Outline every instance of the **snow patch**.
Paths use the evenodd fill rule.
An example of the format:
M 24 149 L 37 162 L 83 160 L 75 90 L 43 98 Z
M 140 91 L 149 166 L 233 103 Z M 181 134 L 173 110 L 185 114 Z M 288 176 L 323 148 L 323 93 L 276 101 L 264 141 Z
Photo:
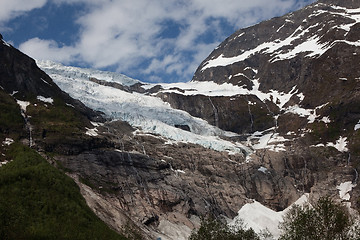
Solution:
M 97 130 L 98 131 L 96 128 L 91 129 L 87 128 L 85 129 L 87 130 L 85 134 L 91 136 L 96 137 L 94 136 L 98 136 Z
M 279 32 L 285 25 L 284 23 L 283 25 L 279 27 L 276 31 L 277 32 Z
M 12 144 L 13 142 L 14 144 L 14 140 L 10 138 L 5 138 L 5 139 L 2 143 L 3 145 L 7 145 L 8 146 Z
M 279 224 L 283 221 L 283 218 L 288 211 L 295 205 L 303 205 L 308 202 L 309 194 L 305 194 L 298 199 L 298 200 L 283 211 L 277 212 L 267 207 L 256 201 L 246 204 L 238 211 L 238 215 L 231 221 L 229 225 L 232 226 L 236 225 L 236 221 L 242 219 L 248 228 L 252 228 L 255 232 L 259 233 L 266 229 L 277 239 L 279 238 L 280 234 L 280 229 L 278 229 Z
M 356 185 L 357 184 L 352 184 L 352 182 L 350 181 L 342 183 L 336 188 L 339 190 L 339 197 L 343 200 L 349 201 L 350 199 L 350 193 L 352 190 Z
M 312 145 L 309 147 L 325 147 L 325 145 L 321 143 L 320 143 L 316 145 Z
M 360 119 L 359 122 L 355 125 L 354 130 L 354 131 L 358 131 L 356 130 L 360 129 Z
M 264 167 L 261 167 L 257 170 L 264 173 L 267 173 L 268 169 Z
M 177 170 L 173 170 L 177 173 L 185 174 L 185 171 L 178 169 Z
M 298 115 L 301 117 L 307 117 L 309 123 L 313 123 L 318 116 L 316 114 L 316 110 L 310 109 L 305 109 L 301 107 L 298 105 L 294 105 L 287 108 L 286 113 L 290 113 Z
M 184 95 L 188 96 L 193 95 L 218 96 L 229 96 L 242 95 L 246 94 L 248 90 L 242 87 L 236 86 L 232 84 L 228 83 L 218 84 L 211 81 L 207 82 L 201 81 L 202 82 L 194 81 L 189 82 L 184 82 L 165 84 L 161 84 L 162 88 L 161 92 L 165 92 L 169 93 L 173 92 Z M 154 84 L 149 86 L 155 86 Z
M 329 143 L 328 142 L 326 146 L 330 147 L 334 147 L 335 148 L 339 151 L 342 152 L 346 152 L 348 151 L 347 144 L 347 137 L 343 137 L 341 136 L 336 142 L 335 144 L 330 142 Z
M 38 100 L 46 103 L 53 104 L 54 100 L 50 97 L 48 98 L 41 96 L 37 96 L 37 98 Z
M 319 121 L 321 121 L 327 124 L 327 123 L 331 123 L 331 121 L 329 117 L 327 116 L 325 117 L 324 117 Z
M 345 8 L 338 6 L 333 5 L 333 6 L 330 7 L 334 9 L 335 10 L 337 10 L 337 12 L 329 11 L 331 14 L 335 15 L 339 15 L 343 17 L 348 18 L 353 20 L 353 22 L 349 24 L 346 24 L 338 26 L 338 28 L 342 29 L 348 32 L 352 29 L 350 28 L 360 22 L 360 8 L 350 9 Z M 343 12 L 338 12 L 338 11 L 342 11 Z
M 296 46 L 291 50 L 288 52 L 276 55 L 271 61 L 272 62 L 288 59 L 294 58 L 296 56 L 300 53 L 305 52 L 310 52 L 305 56 L 307 57 L 311 57 L 320 56 L 327 51 L 330 47 L 327 47 L 327 43 L 321 44 L 319 42 L 320 38 L 316 36 L 313 36 L 306 41 Z
M 30 102 L 26 101 L 16 100 L 18 105 L 19 105 L 22 111 L 25 112 L 26 112 L 27 105 L 28 107 L 30 104 Z
M 308 123 L 314 123 L 317 118 L 321 116 L 317 115 L 316 111 L 326 106 L 329 103 L 325 103 L 327 104 L 324 104 L 315 108 L 316 109 L 305 109 L 296 104 L 287 108 L 286 111 L 286 113 L 291 113 L 299 115 L 301 117 L 307 117 L 308 121 Z M 326 123 L 330 123 L 330 121 L 329 117 L 324 117 L 319 121 L 322 121 Z
M 285 144 L 283 143 L 291 140 L 287 139 L 274 132 L 275 128 L 271 128 L 269 129 L 261 132 L 257 131 L 247 138 L 247 145 L 251 147 L 256 150 L 264 149 L 268 149 L 275 152 L 286 151 Z
M 42 78 L 40 78 L 43 82 L 50 86 L 52 86 L 52 85 Z
M 3 161 L 1 162 L 0 163 L 0 167 L 2 167 L 2 166 L 7 164 L 8 163 L 10 162 L 8 161 Z
M 90 121 L 91 124 L 96 127 L 103 126 L 104 124 L 105 123 L 98 122 L 94 122 Z

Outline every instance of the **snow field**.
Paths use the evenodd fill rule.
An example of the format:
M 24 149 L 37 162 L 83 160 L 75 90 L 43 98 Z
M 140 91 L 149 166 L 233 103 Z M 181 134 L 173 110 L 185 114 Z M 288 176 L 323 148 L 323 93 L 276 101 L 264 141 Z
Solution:
M 242 219 L 248 228 L 252 228 L 255 232 L 259 233 L 262 231 L 267 229 L 275 238 L 275 239 L 279 238 L 280 234 L 280 230 L 278 228 L 279 225 L 286 213 L 295 205 L 302 205 L 308 202 L 309 194 L 307 193 L 302 196 L 294 203 L 284 210 L 279 212 L 277 212 L 269 208 L 254 200 L 252 203 L 248 203 L 243 206 L 238 212 L 238 216 L 235 217 L 229 224 L 230 226 L 235 225 L 238 220 Z

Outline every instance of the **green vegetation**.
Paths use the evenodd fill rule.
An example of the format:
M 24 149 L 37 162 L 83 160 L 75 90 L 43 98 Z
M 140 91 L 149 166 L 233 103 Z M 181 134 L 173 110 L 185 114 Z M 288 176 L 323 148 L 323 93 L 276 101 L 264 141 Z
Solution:
M 51 165 L 36 152 L 18 143 L 14 143 L 10 147 L 6 155 L 14 161 L 0 168 L 0 239 L 4 240 L 9 239 L 57 239 L 126 239 L 116 233 L 100 220 L 96 216 L 89 208 L 80 193 L 78 187 L 73 180 Z
M 198 231 L 193 231 L 189 239 L 190 240 L 247 240 L 258 240 L 260 239 L 258 235 L 251 228 L 246 230 L 242 222 L 237 223 L 236 226 L 232 227 L 228 226 L 227 224 L 212 218 L 208 218 L 201 221 L 201 225 Z
M 273 126 L 274 122 L 274 119 L 272 115 L 270 114 L 268 109 L 264 107 L 267 105 L 263 105 L 263 107 L 262 108 L 260 104 L 256 104 L 248 107 L 252 108 L 251 109 L 251 113 L 253 116 L 253 120 L 252 118 L 253 124 L 253 129 L 262 130 L 269 128 L 269 126 Z
M 122 230 L 122 234 L 123 232 L 124 236 L 126 236 L 128 240 L 141 240 L 146 238 L 142 235 L 142 234 L 139 228 L 130 222 L 128 222 L 123 226 Z
M 350 143 L 349 148 L 351 153 L 356 156 L 360 156 L 360 130 L 356 130 L 358 131 L 354 131 L 354 133 L 350 138 Z
M 54 99 L 53 104 L 47 104 L 37 100 L 33 100 L 37 105 L 32 104 L 27 107 L 27 114 L 31 116 L 30 122 L 35 128 L 33 133 L 34 137 L 39 138 L 46 138 L 48 142 L 66 142 L 70 138 L 83 135 L 83 134 L 88 123 L 88 121 L 86 117 L 82 115 L 72 107 L 67 105 L 63 100 L 59 99 Z
M 316 141 L 320 140 L 323 142 L 333 142 L 337 140 L 342 134 L 341 129 L 341 127 L 338 122 L 335 122 L 326 124 L 323 122 L 315 122 L 310 125 L 312 130 L 313 130 L 311 134 L 312 137 L 314 141 Z
M 18 135 L 22 131 L 24 123 L 24 120 L 21 114 L 20 108 L 14 99 L 2 90 L 0 88 L 0 135 L 6 133 L 7 135 L 11 135 L 13 134 Z
M 281 223 L 280 227 L 283 233 L 279 240 L 355 240 L 360 238 L 359 231 L 354 224 L 346 208 L 343 206 L 334 202 L 328 198 L 320 198 L 318 202 L 313 207 L 306 205 L 302 207 L 298 206 L 294 206 L 284 218 L 284 222 Z
M 5 147 L 1 144 L 3 140 L 7 137 L 11 138 L 15 140 L 19 140 L 21 136 L 25 134 L 24 127 L 24 120 L 21 114 L 21 111 L 19 106 L 13 98 L 6 93 L 0 88 L 0 153 L 2 153 L 5 151 Z M 1 154 L 0 155 L 0 161 L 4 161 L 5 157 Z

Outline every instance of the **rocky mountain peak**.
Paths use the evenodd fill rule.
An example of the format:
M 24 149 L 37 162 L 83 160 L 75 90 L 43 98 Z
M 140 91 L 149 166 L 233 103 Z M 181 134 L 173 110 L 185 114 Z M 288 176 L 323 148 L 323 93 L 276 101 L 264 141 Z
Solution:
M 325 4 L 330 5 L 330 4 L 340 6 L 351 8 L 356 8 L 360 7 L 360 5 L 359 1 L 355 0 L 318 0 L 317 3 L 321 3 Z

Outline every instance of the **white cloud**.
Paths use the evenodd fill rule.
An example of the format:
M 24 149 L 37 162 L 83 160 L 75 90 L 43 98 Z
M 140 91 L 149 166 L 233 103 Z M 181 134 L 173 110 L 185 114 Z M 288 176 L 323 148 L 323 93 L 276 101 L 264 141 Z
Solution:
M 37 59 L 50 59 L 54 61 L 66 63 L 70 63 L 72 61 L 76 60 L 77 52 L 76 48 L 67 46 L 59 46 L 56 41 L 52 40 L 44 40 L 37 38 L 33 38 L 20 45 L 19 48 L 20 50 Z
M 24 13 L 28 11 L 32 10 L 36 8 L 40 8 L 44 6 L 46 4 L 47 0 L 1 0 L 0 3 L 0 23 L 3 22 L 7 21 Z
M 75 59 L 82 61 L 94 67 L 99 68 L 114 66 L 120 71 L 125 73 L 138 71 L 142 73 L 150 79 L 157 79 L 163 73 L 176 75 L 175 80 L 190 80 L 192 75 L 196 68 L 218 43 L 227 37 L 224 33 L 220 20 L 224 21 L 236 28 L 244 27 L 257 22 L 261 19 L 268 18 L 285 13 L 302 3 L 295 0 L 249 0 L 245 1 L 233 0 L 160 0 L 154 1 L 138 0 L 51 0 L 57 4 L 70 4 L 79 3 L 86 4 L 87 12 L 77 18 L 77 22 L 80 26 L 79 39 L 70 46 L 60 46 L 53 40 L 32 39 L 20 45 L 20 49 L 35 58 L 41 59 L 48 58 L 55 61 L 70 62 Z M 174 38 L 164 38 L 161 34 L 166 27 L 165 21 L 174 22 L 180 26 L 180 33 Z M 212 33 L 217 37 L 210 42 L 199 41 L 199 37 L 208 32 Z M 39 6 L 44 1 L 37 0 Z M 144 67 L 144 62 L 150 63 Z M 15 0 L 8 0 L 9 4 Z

